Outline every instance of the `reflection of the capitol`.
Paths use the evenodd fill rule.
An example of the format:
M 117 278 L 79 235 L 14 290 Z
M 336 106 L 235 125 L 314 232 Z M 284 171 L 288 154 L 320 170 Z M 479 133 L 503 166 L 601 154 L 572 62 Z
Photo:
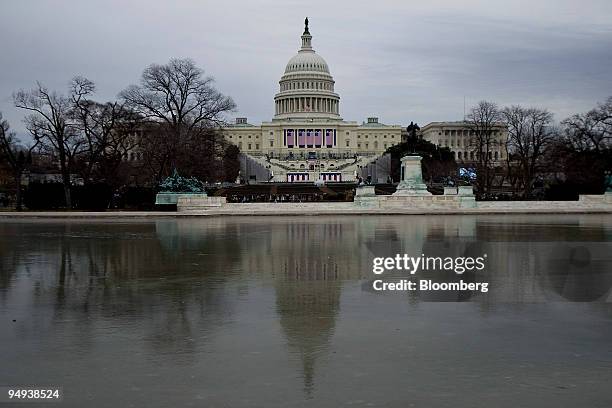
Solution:
M 81 352 L 96 351 L 96 337 L 114 327 L 113 336 L 133 336 L 127 344 L 152 356 L 169 353 L 186 364 L 194 363 L 190 356 L 202 352 L 215 336 L 230 328 L 244 298 L 251 305 L 271 305 L 293 362 L 298 366 L 307 396 L 313 390 L 316 367 L 326 361 L 343 305 L 342 290 L 353 290 L 373 279 L 372 258 L 401 254 L 449 257 L 488 255 L 485 271 L 458 276 L 454 272 L 420 271 L 414 277 L 443 283 L 459 279 L 490 282 L 488 293 L 452 292 L 403 292 L 399 302 L 476 301 L 486 313 L 496 313 L 493 304 L 503 302 L 526 303 L 532 302 L 609 300 L 612 283 L 612 230 L 605 216 L 523 216 L 347 217 L 168 218 L 151 221 L 109 222 L 61 222 L 3 223 L 0 228 L 0 302 L 25 311 L 37 310 L 26 318 L 18 316 L 15 327 L 20 338 L 69 339 Z M 387 293 L 359 292 L 359 302 L 380 301 Z M 66 336 L 71 331 L 79 335 Z
M 591 299 L 599 298 L 609 291 L 612 275 L 603 269 L 612 260 L 608 257 L 595 257 L 582 265 L 571 260 L 577 256 L 585 259 L 589 256 L 580 249 L 588 247 L 590 252 L 609 249 L 610 231 L 606 232 L 603 223 L 578 217 L 570 220 L 541 218 L 540 225 L 526 224 L 518 217 L 501 220 L 496 217 L 450 217 L 383 217 L 309 218 L 305 219 L 283 218 L 266 219 L 266 223 L 238 218 L 219 219 L 205 223 L 172 221 L 178 235 L 194 244 L 209 235 L 221 240 L 229 238 L 232 243 L 231 257 L 240 275 L 256 275 L 274 284 L 276 298 L 276 310 L 293 359 L 301 366 L 305 392 L 309 396 L 314 386 L 315 364 L 318 358 L 326 359 L 339 314 L 342 284 L 346 281 L 372 280 L 372 258 L 406 254 L 439 257 L 475 257 L 487 254 L 487 266 L 483 272 L 469 272 L 459 275 L 451 271 L 421 271 L 415 276 L 438 282 L 453 282 L 462 279 L 468 282 L 490 282 L 490 291 L 486 293 L 453 291 L 435 292 L 408 292 L 405 297 L 411 301 L 479 301 L 486 311 L 493 302 L 529 302 L 562 299 L 577 300 L 575 294 Z M 558 248 L 576 248 L 577 255 Z
M 412 276 L 396 272 L 385 272 L 385 279 L 404 277 L 442 282 L 453 282 L 461 279 L 468 282 L 489 282 L 489 293 L 443 292 L 411 293 L 407 296 L 429 301 L 531 302 L 556 300 L 589 301 L 605 298 L 612 286 L 612 273 L 607 270 L 612 260 L 611 233 L 604 216 L 531 216 L 487 216 L 471 216 L 345 217 L 312 217 L 220 218 L 208 220 L 170 220 L 157 222 L 157 233 L 163 247 L 171 251 L 184 250 L 190 246 L 206 248 L 207 254 L 222 250 L 230 270 L 239 275 L 253 275 L 267 280 L 280 281 L 372 280 L 377 277 L 372 272 L 372 262 L 374 257 L 392 257 L 398 254 L 447 258 L 487 256 L 486 269 L 462 273 L 436 270 L 420 271 Z

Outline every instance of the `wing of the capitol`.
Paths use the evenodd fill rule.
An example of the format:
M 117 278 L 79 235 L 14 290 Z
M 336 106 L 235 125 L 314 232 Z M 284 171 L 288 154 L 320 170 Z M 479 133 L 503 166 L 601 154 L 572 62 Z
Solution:
M 387 125 L 380 122 L 377 117 L 369 117 L 362 123 L 344 120 L 340 115 L 340 95 L 335 92 L 335 83 L 327 63 L 312 47 L 312 37 L 306 20 L 305 29 L 301 37 L 301 48 L 288 62 L 279 82 L 279 89 L 274 98 L 274 116 L 271 121 L 255 125 L 248 122 L 246 117 L 236 117 L 235 123 L 224 128 L 224 137 L 239 148 L 250 165 L 243 166 L 248 174 L 241 174 L 246 178 L 259 181 L 292 182 L 335 181 L 354 181 L 361 170 L 381 158 L 388 148 L 401 142 L 406 132 L 402 125 Z M 469 135 L 469 125 L 464 122 L 435 122 L 425 126 L 421 132 L 422 136 L 439 145 L 449 147 L 459 162 L 469 157 L 466 149 Z M 507 137 L 504 127 L 499 128 L 499 139 Z M 385 182 L 385 172 L 379 172 L 378 182 Z M 499 160 L 505 155 L 501 151 L 497 153 Z

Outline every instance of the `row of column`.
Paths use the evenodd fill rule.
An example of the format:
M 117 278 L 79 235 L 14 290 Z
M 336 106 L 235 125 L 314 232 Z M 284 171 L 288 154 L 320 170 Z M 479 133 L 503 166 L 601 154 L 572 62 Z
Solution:
M 298 97 L 294 98 L 286 98 L 276 101 L 275 113 L 279 114 L 301 112 L 321 112 L 338 114 L 339 110 L 339 101 L 329 98 L 307 97 Z

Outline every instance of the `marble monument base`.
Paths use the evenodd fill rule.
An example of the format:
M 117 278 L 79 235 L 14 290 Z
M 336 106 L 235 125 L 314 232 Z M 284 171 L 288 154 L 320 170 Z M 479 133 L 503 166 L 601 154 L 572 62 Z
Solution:
M 391 195 L 396 196 L 431 196 L 432 194 L 427 189 L 426 185 L 423 183 L 400 183 L 397 188 L 396 192 Z
M 183 193 L 165 192 L 161 192 L 156 195 L 155 205 L 178 205 L 179 198 L 183 197 L 192 198 L 203 198 L 208 197 L 205 192 L 201 193 Z
M 397 187 L 397 189 L 393 196 L 429 196 L 433 195 L 428 190 L 422 178 L 421 162 L 422 157 L 417 155 L 412 155 L 408 156 L 404 156 L 401 160 L 401 180 Z

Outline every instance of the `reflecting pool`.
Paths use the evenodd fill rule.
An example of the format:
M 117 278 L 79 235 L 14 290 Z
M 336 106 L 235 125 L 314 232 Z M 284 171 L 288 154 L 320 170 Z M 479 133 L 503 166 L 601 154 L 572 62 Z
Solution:
M 612 217 L 607 215 L 491 216 L 387 216 L 164 218 L 145 220 L 0 220 L 0 385 L 63 386 L 64 400 L 58 406 L 83 407 L 408 407 L 412 406 L 485 407 L 611 407 L 612 399 Z M 440 257 L 476 257 L 486 254 L 486 267 L 478 272 L 420 271 L 411 276 L 438 282 L 488 282 L 489 291 L 375 291 L 372 282 L 378 278 L 390 282 L 408 276 L 397 271 L 374 275 L 373 259 L 400 254 Z

